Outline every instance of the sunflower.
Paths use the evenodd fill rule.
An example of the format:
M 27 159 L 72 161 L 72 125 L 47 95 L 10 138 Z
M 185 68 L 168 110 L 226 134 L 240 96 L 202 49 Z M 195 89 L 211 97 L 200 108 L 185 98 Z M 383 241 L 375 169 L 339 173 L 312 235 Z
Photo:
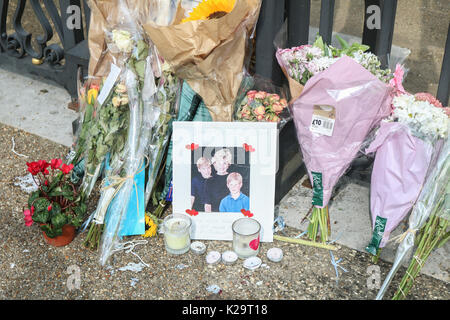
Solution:
M 204 20 L 215 19 L 220 18 L 232 11 L 234 7 L 236 0 L 204 0 L 196 6 L 189 15 L 189 16 L 185 18 L 180 22 L 183 23 L 189 21 Z
M 148 237 L 152 237 L 156 235 L 157 230 L 158 226 L 150 216 L 146 214 L 145 217 L 145 228 L 146 230 L 144 235 L 143 233 L 143 237 L 147 238 Z

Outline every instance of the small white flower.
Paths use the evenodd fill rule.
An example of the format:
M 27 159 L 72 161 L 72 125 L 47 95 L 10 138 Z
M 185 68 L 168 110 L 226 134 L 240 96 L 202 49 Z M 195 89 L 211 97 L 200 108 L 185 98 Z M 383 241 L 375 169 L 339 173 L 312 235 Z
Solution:
M 445 138 L 448 133 L 449 119 L 442 108 L 438 108 L 426 101 L 416 101 L 414 96 L 405 94 L 395 97 L 393 101 L 394 110 L 393 115 L 398 121 L 405 124 L 411 128 L 415 133 L 433 138 Z

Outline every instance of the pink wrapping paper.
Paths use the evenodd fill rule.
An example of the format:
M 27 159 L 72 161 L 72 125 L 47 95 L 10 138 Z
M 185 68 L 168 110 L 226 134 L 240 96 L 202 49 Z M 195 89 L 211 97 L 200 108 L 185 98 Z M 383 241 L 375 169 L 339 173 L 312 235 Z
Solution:
M 328 203 L 334 186 L 356 156 L 369 131 L 377 125 L 381 119 L 389 116 L 392 98 L 391 94 L 392 88 L 382 82 L 351 58 L 344 56 L 324 71 L 314 76 L 307 82 L 301 95 L 293 104 L 291 108 L 301 149 L 311 182 L 315 182 L 311 172 L 318 172 L 322 174 L 323 206 L 315 205 L 319 207 L 325 207 Z M 313 115 L 313 108 L 317 104 L 334 106 L 336 112 L 334 128 L 332 136 L 321 135 L 310 131 L 310 127 Z
M 367 153 L 376 152 L 371 181 L 371 188 L 370 205 L 373 224 L 373 229 L 377 216 L 387 219 L 380 247 L 384 247 L 389 239 L 389 235 L 405 217 L 412 208 L 419 195 L 427 173 L 433 151 L 433 147 L 428 143 L 411 135 L 409 129 L 404 125 L 397 122 L 388 123 L 383 122 L 378 131 L 375 139 L 366 151 Z

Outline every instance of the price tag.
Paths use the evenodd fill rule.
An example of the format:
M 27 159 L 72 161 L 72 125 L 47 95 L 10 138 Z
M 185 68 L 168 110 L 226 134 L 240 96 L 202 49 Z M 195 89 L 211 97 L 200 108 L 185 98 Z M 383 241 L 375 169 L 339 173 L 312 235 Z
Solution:
M 328 136 L 332 136 L 335 122 L 335 109 L 333 106 L 325 105 L 315 105 L 314 107 L 312 119 L 310 127 L 310 131 L 319 134 Z

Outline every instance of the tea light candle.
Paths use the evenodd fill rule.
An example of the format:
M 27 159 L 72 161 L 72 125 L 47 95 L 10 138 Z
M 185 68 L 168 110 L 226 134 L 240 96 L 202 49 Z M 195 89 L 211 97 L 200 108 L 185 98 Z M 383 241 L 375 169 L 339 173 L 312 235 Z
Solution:
M 260 231 L 261 227 L 258 221 L 250 218 L 242 218 L 235 221 L 232 226 L 233 234 L 233 250 L 237 254 L 239 258 L 244 259 L 257 255 L 259 251 L 260 245 Z
M 206 257 L 206 262 L 211 265 L 214 264 L 215 264 L 221 261 L 221 254 L 217 251 L 212 251 L 208 253 Z
M 190 247 L 192 252 L 196 254 L 200 255 L 206 252 L 206 245 L 201 242 L 197 241 L 193 241 Z
M 173 214 L 168 216 L 164 220 L 164 235 L 166 251 L 172 254 L 182 254 L 188 251 L 190 247 L 190 230 L 191 222 L 190 218 L 184 215 L 178 214 Z
M 236 253 L 232 251 L 226 251 L 222 253 L 222 259 L 223 263 L 227 265 L 231 265 L 235 263 L 237 261 L 238 257 Z
M 282 260 L 283 256 L 283 251 L 279 248 L 272 248 L 267 251 L 267 257 L 270 261 L 275 262 L 279 262 Z
M 260 258 L 253 256 L 246 259 L 243 264 L 244 268 L 251 270 L 254 270 L 260 267 L 262 263 L 262 261 Z

